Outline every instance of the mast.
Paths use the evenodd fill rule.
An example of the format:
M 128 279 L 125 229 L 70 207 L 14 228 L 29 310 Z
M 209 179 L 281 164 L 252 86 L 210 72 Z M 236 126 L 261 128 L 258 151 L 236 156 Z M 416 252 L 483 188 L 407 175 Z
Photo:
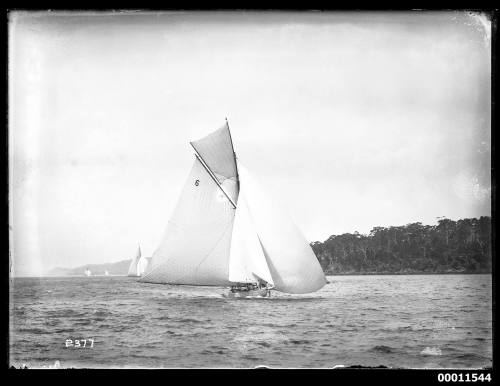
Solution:
M 196 153 L 195 155 L 200 162 L 212 178 L 216 183 L 220 189 L 231 203 L 232 204 L 234 209 L 236 209 L 236 205 L 223 188 L 222 186 L 214 174 L 210 169 L 201 156 L 198 152 L 194 145 L 190 142 L 191 146 L 192 146 Z
M 233 155 L 235 160 L 236 172 L 236 176 L 238 190 L 240 187 L 240 183 L 238 170 L 238 166 L 236 161 L 237 159 L 236 154 L 234 150 L 234 146 L 227 118 L 226 116 L 225 121 L 226 119 L 226 124 L 228 128 L 229 135 L 231 143 L 232 151 L 233 149 Z

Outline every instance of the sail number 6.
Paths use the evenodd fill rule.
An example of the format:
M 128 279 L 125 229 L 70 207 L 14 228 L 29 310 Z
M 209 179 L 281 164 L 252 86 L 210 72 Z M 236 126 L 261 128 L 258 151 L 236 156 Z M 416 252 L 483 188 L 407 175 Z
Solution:
M 198 180 L 195 181 L 195 186 L 198 186 L 200 181 Z

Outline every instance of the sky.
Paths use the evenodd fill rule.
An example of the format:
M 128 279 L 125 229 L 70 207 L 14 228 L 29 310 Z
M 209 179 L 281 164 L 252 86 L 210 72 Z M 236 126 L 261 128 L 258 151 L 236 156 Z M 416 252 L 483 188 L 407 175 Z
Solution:
M 9 168 L 10 252 L 14 276 L 37 276 L 52 268 L 118 261 L 132 258 L 139 242 L 144 255 L 150 256 L 157 247 L 195 157 L 188 141 L 199 139 L 223 125 L 227 116 L 237 156 L 276 200 L 280 201 L 309 241 L 323 241 L 331 235 L 357 231 L 366 234 L 376 226 L 403 225 L 414 222 L 433 225 L 441 215 L 454 220 L 491 215 L 491 23 L 486 15 L 468 12 L 169 12 L 157 13 L 13 12 L 9 19 Z

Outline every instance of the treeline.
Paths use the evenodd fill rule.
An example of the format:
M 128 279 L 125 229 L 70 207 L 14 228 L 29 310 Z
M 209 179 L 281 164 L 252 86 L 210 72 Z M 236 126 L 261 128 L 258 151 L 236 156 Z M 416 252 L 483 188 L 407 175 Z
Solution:
M 373 228 L 368 236 L 357 232 L 351 234 L 333 235 L 323 242 L 314 241 L 311 245 L 326 275 L 327 274 L 434 273 L 490 273 L 492 260 L 491 239 L 491 218 L 483 216 L 479 218 L 465 219 L 454 221 L 443 217 L 436 226 L 423 225 L 419 222 L 403 226 L 379 227 Z

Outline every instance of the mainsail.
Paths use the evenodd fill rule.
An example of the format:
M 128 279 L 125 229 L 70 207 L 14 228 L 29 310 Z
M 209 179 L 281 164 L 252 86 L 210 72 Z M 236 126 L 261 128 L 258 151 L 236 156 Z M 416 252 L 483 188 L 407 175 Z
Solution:
M 275 204 L 270 202 L 246 170 L 241 175 L 241 165 L 236 159 L 227 121 L 224 126 L 207 136 L 191 143 L 196 152 L 195 161 L 166 229 L 164 237 L 152 258 L 152 262 L 140 281 L 153 283 L 199 285 L 227 286 L 237 283 L 250 283 L 267 282 L 280 291 L 291 293 L 304 293 L 316 291 L 326 284 L 325 276 L 310 246 L 291 220 Z
M 233 221 L 235 212 L 233 206 L 198 158 L 196 158 L 190 174 L 181 193 L 181 196 L 167 225 L 164 237 L 160 245 L 153 255 L 151 271 L 140 280 L 145 282 L 179 284 L 202 285 L 229 285 L 228 274 L 228 263 Z

